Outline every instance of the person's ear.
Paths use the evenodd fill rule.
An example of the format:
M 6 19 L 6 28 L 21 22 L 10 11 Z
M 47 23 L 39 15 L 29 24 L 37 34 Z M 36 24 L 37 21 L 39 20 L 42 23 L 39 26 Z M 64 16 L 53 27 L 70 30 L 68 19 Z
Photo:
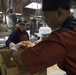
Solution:
M 58 14 L 58 16 L 59 18 L 63 16 L 63 9 L 59 7 L 57 10 Z

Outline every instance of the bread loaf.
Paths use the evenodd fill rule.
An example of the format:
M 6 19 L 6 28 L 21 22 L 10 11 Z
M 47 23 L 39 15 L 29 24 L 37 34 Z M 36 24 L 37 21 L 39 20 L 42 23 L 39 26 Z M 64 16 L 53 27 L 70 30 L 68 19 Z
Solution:
M 32 47 L 33 45 L 27 41 L 22 41 L 21 43 L 25 45 L 27 47 Z

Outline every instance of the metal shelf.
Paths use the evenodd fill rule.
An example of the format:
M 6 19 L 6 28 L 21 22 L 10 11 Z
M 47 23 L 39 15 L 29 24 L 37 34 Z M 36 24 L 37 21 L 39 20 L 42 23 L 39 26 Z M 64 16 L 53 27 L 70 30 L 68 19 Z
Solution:
M 0 37 L 9 36 L 9 34 L 12 32 L 10 31 L 6 32 L 0 32 Z

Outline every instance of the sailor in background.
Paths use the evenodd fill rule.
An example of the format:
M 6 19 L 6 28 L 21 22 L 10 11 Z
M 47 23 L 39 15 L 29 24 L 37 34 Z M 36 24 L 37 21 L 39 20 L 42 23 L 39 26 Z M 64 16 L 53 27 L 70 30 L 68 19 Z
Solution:
M 12 32 L 9 36 L 5 43 L 7 47 L 11 47 L 10 48 L 14 46 L 16 44 L 22 41 L 26 41 L 29 40 L 29 36 L 27 32 L 26 31 L 25 27 L 26 23 L 26 21 L 22 21 L 20 18 L 18 21 L 18 25 Z

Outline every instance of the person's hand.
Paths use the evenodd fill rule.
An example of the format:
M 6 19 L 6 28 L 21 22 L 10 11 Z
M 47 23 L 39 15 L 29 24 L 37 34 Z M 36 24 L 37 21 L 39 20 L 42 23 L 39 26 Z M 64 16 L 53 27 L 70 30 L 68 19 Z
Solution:
M 11 48 L 12 53 L 14 51 L 16 51 L 22 53 L 26 47 L 26 45 L 20 42 L 21 43 L 17 43 L 16 45 Z
M 21 53 L 26 49 L 27 45 L 22 43 L 21 41 L 20 43 L 16 44 L 16 49 Z
M 33 47 L 35 45 L 28 41 L 23 41 L 17 44 L 16 45 L 16 49 L 21 53 L 29 47 Z
M 19 43 L 18 43 L 10 49 L 13 51 L 17 51 L 21 53 L 27 48 L 29 47 L 33 47 L 33 44 L 27 41 L 23 41 Z
M 25 45 L 26 45 L 27 49 L 28 47 L 32 47 L 36 44 L 29 42 L 31 41 L 22 41 L 21 43 Z
M 15 43 L 11 42 L 9 46 L 9 48 L 13 48 L 11 47 L 15 46 Z
M 11 50 L 12 51 L 18 51 L 16 47 L 16 45 L 12 47 Z

